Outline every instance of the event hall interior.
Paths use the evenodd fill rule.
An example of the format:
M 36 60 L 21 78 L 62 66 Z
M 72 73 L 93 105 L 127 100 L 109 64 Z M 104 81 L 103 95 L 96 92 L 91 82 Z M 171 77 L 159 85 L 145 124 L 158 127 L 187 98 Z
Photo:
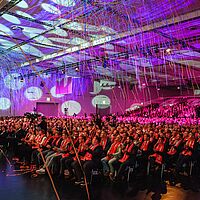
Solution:
M 200 0 L 58 0 L 0 0 L 0 188 L 0 199 L 21 199 L 30 200 L 99 199 L 166 199 L 195 200 L 200 198 L 200 36 Z

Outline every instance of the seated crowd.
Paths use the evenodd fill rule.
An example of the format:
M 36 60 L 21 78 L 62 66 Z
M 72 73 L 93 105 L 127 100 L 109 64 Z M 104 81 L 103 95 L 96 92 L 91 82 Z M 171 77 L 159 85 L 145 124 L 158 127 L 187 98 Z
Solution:
M 151 104 L 147 106 L 139 108 L 139 109 L 132 111 L 126 111 L 128 112 L 124 115 L 133 116 L 143 117 L 152 118 L 157 117 L 176 118 L 195 118 L 196 116 L 196 108 L 198 107 L 195 103 L 193 104 L 185 99 L 184 100 L 180 98 L 180 99 L 171 100 L 171 104 L 170 102 L 161 104 Z M 177 100 L 176 101 L 176 102 L 173 101 Z
M 110 116 L 98 120 L 93 118 L 80 118 L 76 117 L 70 118 L 49 118 L 45 119 L 40 117 L 34 119 L 25 117 L 13 117 L 0 119 L 0 141 L 9 142 L 11 138 L 15 138 L 17 142 L 12 143 L 15 155 L 19 160 L 24 161 L 27 166 L 35 166 L 37 174 L 44 174 L 48 168 L 51 173 L 60 177 L 64 176 L 66 171 L 69 179 L 73 178 L 76 184 L 84 184 L 83 179 L 84 174 L 88 182 L 90 182 L 91 172 L 95 169 L 99 169 L 104 176 L 108 177 L 113 181 L 122 181 L 126 175 L 127 167 L 136 167 L 136 162 L 139 169 L 145 176 L 148 164 L 155 170 L 163 164 L 169 169 L 174 169 L 173 173 L 178 174 L 183 170 L 184 164 L 188 165 L 192 161 L 196 161 L 198 166 L 200 166 L 200 128 L 198 124 L 187 125 L 175 123 L 154 123 L 146 121 L 146 123 L 139 123 L 138 121 L 120 120 L 115 116 Z

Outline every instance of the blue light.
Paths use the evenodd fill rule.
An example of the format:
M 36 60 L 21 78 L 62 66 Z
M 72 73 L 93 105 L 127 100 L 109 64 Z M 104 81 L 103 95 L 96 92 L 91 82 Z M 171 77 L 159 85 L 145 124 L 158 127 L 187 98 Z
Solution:
M 41 89 L 37 87 L 32 86 L 32 87 L 27 88 L 24 93 L 25 97 L 29 100 L 32 101 L 39 100 L 42 96 L 43 93 Z
M 42 3 L 41 6 L 43 9 L 50 13 L 55 14 L 61 14 L 61 11 L 59 9 L 52 5 L 46 3 Z
M 24 85 L 25 84 L 24 80 L 23 82 L 21 82 L 19 76 L 20 78 L 20 74 L 18 73 L 14 73 L 7 75 L 4 79 L 4 83 L 6 87 L 13 90 L 17 90 L 21 89 Z
M 76 5 L 76 2 L 73 0 L 52 0 L 53 2 L 59 5 L 67 7 L 71 7 Z
M 92 100 L 92 104 L 95 108 L 96 106 L 97 104 L 98 106 L 98 108 L 103 109 L 110 107 L 111 102 L 109 97 L 105 95 L 99 95 L 95 96 Z
M 10 108 L 11 104 L 10 99 L 3 97 L 1 97 L 0 100 L 0 110 L 6 110 Z
M 3 18 L 8 21 L 14 24 L 21 24 L 20 20 L 16 17 L 8 14 L 3 14 L 2 17 Z

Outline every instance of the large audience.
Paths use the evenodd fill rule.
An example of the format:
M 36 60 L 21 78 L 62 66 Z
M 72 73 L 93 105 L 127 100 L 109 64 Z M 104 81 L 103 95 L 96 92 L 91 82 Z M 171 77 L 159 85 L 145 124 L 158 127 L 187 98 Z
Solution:
M 48 118 L 35 116 L 13 117 L 0 118 L 0 138 L 1 144 L 12 146 L 14 155 L 18 160 L 23 162 L 23 166 L 33 167 L 37 174 L 45 174 L 48 168 L 53 175 L 61 177 L 66 177 L 74 180 L 76 184 L 84 185 L 83 177 L 85 176 L 88 183 L 90 182 L 92 171 L 97 169 L 101 172 L 103 176 L 107 177 L 112 181 L 116 181 L 120 182 L 126 179 L 128 167 L 138 167 L 143 174 L 147 174 L 147 166 L 154 170 L 159 170 L 163 164 L 172 174 L 175 180 L 178 174 L 184 171 L 188 172 L 187 169 L 192 163 L 196 163 L 197 169 L 200 164 L 200 134 L 199 119 L 194 116 L 188 116 L 183 118 L 173 117 L 157 114 L 154 117 L 154 110 L 149 117 L 143 116 L 138 116 L 134 114 L 119 116 L 113 115 L 101 117 L 100 116 L 80 117 L 66 117 L 60 118 L 52 117 Z
M 172 98 L 171 102 L 172 101 L 171 103 L 155 104 L 151 104 L 147 106 L 139 108 L 139 109 L 132 111 L 128 111 L 125 115 L 129 116 L 133 116 L 149 118 L 153 118 L 157 117 L 161 118 L 165 117 L 166 118 L 192 118 L 192 119 L 196 117 L 196 110 L 198 106 L 199 105 L 194 104 L 190 104 L 192 103 L 186 100 L 188 99 L 182 100 L 184 99 L 177 99 L 177 103 L 173 103 L 174 100 Z

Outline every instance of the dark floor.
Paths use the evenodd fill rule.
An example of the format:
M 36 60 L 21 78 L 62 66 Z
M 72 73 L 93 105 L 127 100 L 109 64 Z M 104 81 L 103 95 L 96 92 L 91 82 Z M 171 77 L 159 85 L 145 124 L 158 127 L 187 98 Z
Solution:
M 149 177 L 133 176 L 130 184 L 122 184 L 112 183 L 104 181 L 100 183 L 95 183 L 89 188 L 90 194 L 91 199 L 98 200 L 147 200 L 153 199 L 157 200 L 161 199 L 165 200 L 200 200 L 200 184 L 199 178 L 195 178 L 183 177 L 180 183 L 175 186 L 169 186 L 167 181 L 160 181 L 160 179 L 155 177 Z M 41 176 L 37 178 L 31 178 L 31 173 L 20 175 L 12 176 L 12 175 L 20 172 L 13 172 L 13 168 L 9 167 L 4 159 L 0 157 L 0 200 L 56 200 L 51 184 L 47 175 Z M 75 185 L 64 179 L 54 178 L 55 184 L 59 194 L 61 200 L 83 200 L 87 199 L 86 190 Z

